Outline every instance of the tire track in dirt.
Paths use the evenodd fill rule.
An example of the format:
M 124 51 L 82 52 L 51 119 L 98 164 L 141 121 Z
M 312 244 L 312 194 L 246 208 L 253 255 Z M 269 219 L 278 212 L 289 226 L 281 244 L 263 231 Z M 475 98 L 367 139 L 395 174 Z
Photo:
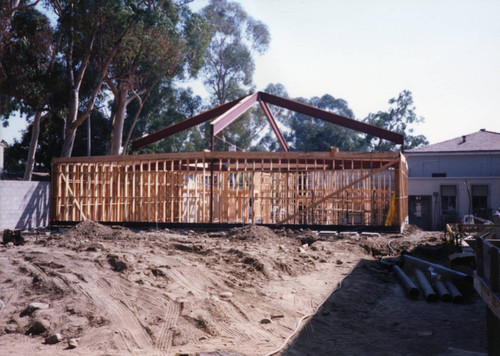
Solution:
M 179 304 L 171 301 L 167 307 L 165 312 L 164 319 L 165 321 L 162 326 L 160 332 L 159 336 L 155 345 L 156 349 L 162 351 L 166 351 L 168 355 L 171 348 L 174 335 L 176 331 L 175 328 L 176 325 L 181 312 Z
M 238 311 L 230 302 L 219 301 L 216 306 L 211 312 L 214 318 L 212 318 L 214 327 L 218 332 L 219 334 L 229 338 L 233 340 L 238 343 L 242 341 L 247 341 L 252 338 L 245 330 L 241 330 L 239 326 L 242 321 L 238 319 L 243 319 Z M 248 320 L 244 320 L 245 323 Z
M 199 280 L 199 275 L 192 274 L 185 275 L 182 271 L 177 269 L 169 270 L 168 276 L 171 278 L 172 282 L 178 284 L 180 287 L 192 292 L 192 293 L 197 292 L 198 296 L 202 296 L 206 295 L 206 291 L 203 283 L 193 283 Z
M 27 335 L 23 335 L 21 341 L 24 346 L 22 350 L 26 350 L 27 347 L 30 354 L 35 354 L 36 352 L 36 348 L 37 344 L 31 336 Z
M 180 309 L 179 304 L 162 295 L 158 295 L 157 291 L 151 290 L 138 289 L 133 283 L 123 281 L 123 283 L 112 282 L 109 286 L 108 294 L 112 295 L 125 296 L 125 298 L 121 298 L 120 303 L 129 310 L 130 313 L 133 314 L 138 324 L 144 329 L 148 326 L 136 317 L 141 314 L 156 315 L 163 315 L 163 321 L 159 334 L 154 343 L 154 348 L 168 354 L 171 347 L 175 331 L 174 328 L 180 315 Z M 104 271 L 105 269 L 91 262 L 86 264 L 94 270 Z M 126 347 L 130 350 L 130 344 Z M 140 309 L 136 306 L 140 305 Z
M 8 289 L 12 289 L 9 294 L 9 290 L 5 289 L 2 290 L 4 306 L 0 308 L 0 325 L 4 325 L 6 324 L 3 319 L 5 314 L 7 315 L 6 311 L 10 305 L 12 300 L 17 300 L 21 292 L 24 287 L 24 283 L 17 283 L 13 285 L 13 287 Z M 3 279 L 3 275 L 12 265 L 8 259 L 3 257 L 0 260 L 0 275 Z
M 147 291 L 129 288 L 123 291 L 123 286 L 119 284 L 114 284 L 114 288 L 121 293 L 130 297 L 126 300 L 122 300 L 130 310 L 134 311 L 135 315 L 143 315 L 145 310 L 148 315 L 163 315 L 163 321 L 159 334 L 154 342 L 155 349 L 168 352 L 170 350 L 175 332 L 174 328 L 176 325 L 181 312 L 179 304 L 164 296 L 159 296 L 153 291 Z M 136 309 L 139 304 L 143 310 Z M 142 325 L 145 329 L 148 326 Z
M 87 285 L 88 288 L 84 291 L 95 304 L 99 305 L 105 310 L 109 310 L 109 316 L 117 331 L 127 351 L 133 353 L 137 348 L 149 350 L 153 347 L 151 339 L 136 316 L 126 305 L 123 301 L 126 296 L 122 293 L 117 293 L 108 282 L 103 278 L 99 278 L 98 280 L 91 282 Z M 136 347 L 132 347 L 134 343 Z
M 150 314 L 161 315 L 164 310 L 162 306 L 167 305 L 166 300 L 171 301 L 166 297 L 159 295 L 158 296 L 156 291 L 148 289 L 139 289 L 131 283 L 125 287 L 120 283 L 113 283 L 112 286 L 116 293 L 125 295 L 127 297 L 121 301 L 133 312 L 137 315 L 139 315 L 140 311 L 137 307 L 139 305 Z

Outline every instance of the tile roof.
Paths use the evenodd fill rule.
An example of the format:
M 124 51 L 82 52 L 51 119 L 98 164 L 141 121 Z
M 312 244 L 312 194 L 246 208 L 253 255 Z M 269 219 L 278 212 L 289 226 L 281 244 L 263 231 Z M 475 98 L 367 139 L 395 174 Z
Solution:
M 482 129 L 480 131 L 465 135 L 456 138 L 422 147 L 405 151 L 408 153 L 443 152 L 463 152 L 486 151 L 500 151 L 500 133 L 489 131 Z

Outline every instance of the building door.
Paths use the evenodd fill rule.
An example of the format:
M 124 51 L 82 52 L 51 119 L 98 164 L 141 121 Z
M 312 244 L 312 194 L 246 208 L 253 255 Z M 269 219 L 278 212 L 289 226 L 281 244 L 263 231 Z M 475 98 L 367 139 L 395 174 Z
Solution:
M 488 185 L 472 185 L 471 189 L 472 201 L 472 211 L 475 216 L 480 217 L 486 219 L 491 219 L 490 213 L 488 209 Z
M 457 189 L 456 185 L 443 185 L 439 188 L 441 188 L 441 227 L 443 230 L 447 223 L 454 223 L 458 222 L 457 207 Z
M 424 230 L 432 230 L 432 196 L 409 196 L 409 224 L 415 225 Z

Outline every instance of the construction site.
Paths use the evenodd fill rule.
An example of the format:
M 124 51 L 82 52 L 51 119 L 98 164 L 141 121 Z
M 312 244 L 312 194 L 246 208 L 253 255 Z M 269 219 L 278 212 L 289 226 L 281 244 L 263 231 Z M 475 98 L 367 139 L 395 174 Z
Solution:
M 215 108 L 135 141 L 133 150 L 210 121 L 211 149 L 203 152 L 61 158 L 52 159 L 49 229 L 4 232 L 0 255 L 0 349 L 7 354 L 96 355 L 206 355 L 218 356 L 269 355 L 494 355 L 500 349 L 495 337 L 498 327 L 497 295 L 500 286 L 496 224 L 469 225 L 466 229 L 458 225 L 443 231 L 424 231 L 408 223 L 408 172 L 403 135 L 290 100 L 259 92 Z M 342 152 L 333 146 L 329 152 L 290 152 L 268 105 L 275 105 L 402 145 L 393 152 Z M 215 152 L 213 137 L 258 102 L 281 146 L 281 152 Z
M 298 102 L 259 92 L 212 109 L 134 142 L 135 149 L 168 137 L 210 120 L 212 142 L 210 151 L 189 153 L 71 158 L 54 158 L 52 170 L 52 207 L 51 220 L 55 225 L 67 222 L 90 220 L 104 222 L 115 222 L 167 224 L 216 224 L 220 225 L 251 224 L 309 226 L 317 226 L 354 229 L 361 226 L 365 228 L 400 230 L 408 219 L 407 166 L 404 155 L 398 152 L 376 153 L 340 152 L 335 147 L 329 152 L 288 152 L 288 147 L 267 103 L 310 115 L 343 126 L 381 137 L 402 144 L 402 135 L 302 104 Z M 213 137 L 248 110 L 258 101 L 284 152 L 214 152 Z

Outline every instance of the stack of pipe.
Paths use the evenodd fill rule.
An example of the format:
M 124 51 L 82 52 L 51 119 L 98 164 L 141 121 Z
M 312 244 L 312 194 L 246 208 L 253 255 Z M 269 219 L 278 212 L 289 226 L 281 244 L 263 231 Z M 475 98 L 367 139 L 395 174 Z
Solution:
M 413 270 L 416 278 L 420 286 L 426 301 L 430 302 L 434 302 L 439 299 L 445 302 L 450 302 L 461 303 L 464 299 L 454 282 L 463 280 L 467 282 L 471 282 L 471 276 L 461 272 L 450 269 L 440 265 L 436 264 L 414 257 L 407 255 L 403 255 L 403 261 L 408 270 Z M 392 268 L 396 276 L 405 289 L 408 295 L 412 299 L 418 299 L 420 294 L 420 290 L 406 274 L 401 268 L 394 264 Z M 427 278 L 426 273 L 431 277 Z

